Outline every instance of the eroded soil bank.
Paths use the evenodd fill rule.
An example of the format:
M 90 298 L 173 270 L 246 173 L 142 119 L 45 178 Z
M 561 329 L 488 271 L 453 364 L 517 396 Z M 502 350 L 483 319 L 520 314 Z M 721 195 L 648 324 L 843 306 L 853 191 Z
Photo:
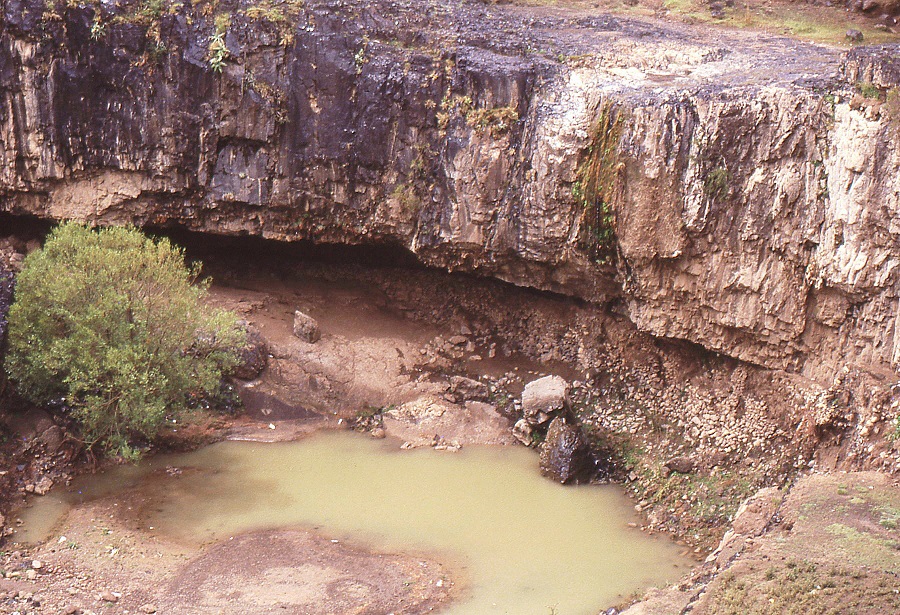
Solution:
M 646 531 L 672 531 L 701 556 L 711 552 L 731 524 L 740 503 L 762 487 L 784 485 L 812 470 L 896 469 L 897 455 L 893 440 L 894 397 L 888 383 L 848 368 L 827 388 L 783 372 L 765 370 L 686 345 L 660 341 L 636 330 L 615 305 L 599 306 L 477 278 L 407 267 L 400 252 L 375 267 L 357 254 L 338 251 L 326 262 L 277 244 L 181 236 L 190 242 L 190 255 L 202 258 L 216 281 L 211 301 L 234 309 L 259 330 L 268 345 L 269 363 L 259 380 L 237 383 L 246 401 L 246 413 L 193 425 L 172 425 L 168 442 L 193 444 L 225 435 L 243 439 L 292 439 L 322 425 L 353 424 L 402 439 L 410 446 L 461 447 L 476 443 L 512 443 L 510 427 L 519 414 L 520 393 L 526 383 L 545 374 L 559 374 L 570 382 L 574 411 L 595 449 L 611 458 L 618 475 L 634 495 Z M 74 544 L 91 545 L 91 551 L 46 544 L 60 559 L 59 568 L 25 576 L 35 554 L 7 558 L 6 571 L 20 574 L 3 583 L 16 608 L 38 608 L 24 596 L 35 592 L 62 605 L 67 594 L 96 599 L 96 595 L 142 575 L 135 563 L 167 573 L 182 556 L 120 532 L 121 546 L 91 529 L 115 511 L 87 508 L 69 522 L 80 526 Z M 20 453 L 3 478 L 18 495 L 52 471 L 45 455 L 47 425 L 21 440 L 9 439 L 7 449 Z M 692 603 L 717 569 L 728 569 L 737 550 L 721 551 L 681 585 L 677 598 L 667 593 L 662 604 Z M 300 309 L 318 320 L 322 338 L 312 345 L 295 337 L 291 328 L 294 311 Z M 413 596 L 387 589 L 383 599 L 396 606 L 399 594 L 408 604 L 433 605 L 451 596 L 444 591 Z M 109 545 L 136 558 L 95 557 Z M 419 565 L 419 560 L 396 560 L 400 571 Z M 761 531 L 777 526 L 778 517 L 768 517 Z M 391 588 L 390 582 L 366 577 L 374 586 Z M 360 570 L 347 563 L 350 579 Z M 296 538 L 315 546 L 315 537 Z M 139 592 L 129 607 L 141 606 Z

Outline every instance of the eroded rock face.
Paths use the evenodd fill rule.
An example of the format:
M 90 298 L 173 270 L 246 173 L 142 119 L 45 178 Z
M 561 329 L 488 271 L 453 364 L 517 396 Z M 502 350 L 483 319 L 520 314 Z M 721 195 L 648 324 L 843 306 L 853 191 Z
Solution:
M 416 0 L 394 2 L 308 1 L 289 30 L 229 5 L 231 21 L 224 38 L 228 53 L 220 73 L 209 62 L 214 16 L 195 13 L 187 3 L 166 13 L 152 27 L 127 19 L 130 3 L 100 16 L 104 33 L 91 35 L 95 9 L 59 7 L 55 17 L 42 0 L 7 1 L 0 36 L 0 211 L 113 223 L 185 227 L 206 232 L 337 243 L 386 243 L 406 247 L 427 265 L 482 273 L 519 284 L 601 302 L 617 298 L 637 326 L 658 336 L 684 339 L 747 361 L 828 380 L 845 362 L 891 372 L 900 364 L 900 348 L 893 336 L 898 300 L 900 157 L 897 119 L 887 104 L 852 99 L 852 85 L 866 79 L 885 92 L 898 85 L 894 46 L 854 49 L 846 59 L 836 50 L 751 33 L 706 31 L 584 12 L 530 13 L 526 9 L 470 3 L 441 8 Z M 579 167 L 591 153 L 593 127 L 604 114 L 615 119 L 617 145 L 604 154 L 616 237 L 603 240 L 580 200 Z M 596 243 L 615 258 L 596 263 Z

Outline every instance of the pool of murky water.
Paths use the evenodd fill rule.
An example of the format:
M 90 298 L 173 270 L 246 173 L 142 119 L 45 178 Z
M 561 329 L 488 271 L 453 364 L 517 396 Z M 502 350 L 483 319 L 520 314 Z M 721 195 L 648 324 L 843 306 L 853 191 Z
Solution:
M 330 537 L 362 543 L 383 551 L 427 553 L 457 570 L 463 585 L 460 598 L 443 612 L 450 614 L 592 615 L 639 590 L 678 579 L 692 564 L 674 543 L 660 536 L 648 536 L 627 525 L 636 520 L 628 497 L 616 486 L 560 486 L 540 476 L 536 454 L 521 447 L 468 447 L 457 453 L 429 449 L 400 451 L 396 442 L 376 440 L 348 432 L 329 432 L 291 443 L 222 442 L 188 454 L 159 456 L 132 466 L 78 479 L 68 489 L 51 492 L 21 514 L 24 523 L 15 538 L 23 543 L 47 538 L 68 508 L 84 501 L 138 490 L 143 506 L 132 519 L 140 525 L 177 540 L 196 544 L 221 540 L 249 530 L 290 527 L 311 527 Z

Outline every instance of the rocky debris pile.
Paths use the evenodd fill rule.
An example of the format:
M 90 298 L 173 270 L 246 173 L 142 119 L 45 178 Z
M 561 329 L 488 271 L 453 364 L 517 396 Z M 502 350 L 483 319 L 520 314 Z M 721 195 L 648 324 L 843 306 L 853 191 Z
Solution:
M 481 341 L 470 333 L 448 336 L 438 335 L 421 349 L 422 361 L 423 368 L 433 372 L 449 371 L 462 368 L 466 363 L 481 361 L 486 357 L 493 358 L 496 354 L 496 344 L 492 342 L 488 346 L 486 351 L 482 353 Z
M 0 266 L 14 273 L 20 271 L 24 262 L 26 255 L 40 248 L 40 242 L 36 240 L 30 240 L 26 241 L 14 236 L 0 238 Z
M 318 323 L 315 319 L 301 311 L 297 310 L 294 314 L 293 329 L 293 335 L 308 343 L 316 343 L 321 337 L 321 332 Z
M 69 469 L 81 450 L 81 445 L 67 436 L 66 419 L 61 417 L 53 417 L 43 410 L 31 408 L 26 410 L 0 417 L 0 422 L 10 435 L 9 444 L 0 451 L 0 492 L 10 501 L 16 497 L 23 499 L 27 495 L 46 495 L 56 483 L 67 483 L 70 478 Z M 0 536 L 10 533 L 0 529 Z M 0 528 L 4 525 L 0 517 Z
M 570 407 L 568 382 L 558 376 L 546 376 L 526 384 L 522 394 L 522 418 L 515 423 L 513 433 L 518 440 L 527 446 L 531 446 L 544 435 L 550 422 L 555 418 L 566 414 Z
M 542 474 L 560 483 L 580 482 L 593 478 L 598 467 L 591 447 L 572 411 L 569 393 L 571 385 L 559 376 L 549 375 L 525 384 L 521 399 L 521 417 L 513 426 L 513 436 L 525 446 L 540 446 L 540 465 Z
M 153 602 L 140 603 L 133 599 L 139 596 L 130 592 L 126 593 L 119 583 L 98 579 L 95 574 L 75 567 L 67 553 L 76 548 L 77 543 L 61 535 L 56 543 L 57 547 L 43 548 L 43 557 L 28 549 L 0 552 L 0 586 L 0 604 L 12 608 L 1 612 L 19 612 L 23 615 L 34 613 L 58 613 L 62 615 L 93 615 L 108 611 L 116 603 L 119 608 L 118 612 L 137 612 L 151 615 L 157 612 L 157 608 Z

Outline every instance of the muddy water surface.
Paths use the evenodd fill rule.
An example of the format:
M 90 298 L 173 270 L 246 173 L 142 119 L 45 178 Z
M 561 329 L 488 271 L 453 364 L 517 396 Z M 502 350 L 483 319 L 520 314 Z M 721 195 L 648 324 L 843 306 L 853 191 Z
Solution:
M 427 553 L 449 564 L 457 573 L 460 598 L 443 612 L 459 615 L 506 613 L 520 615 L 593 614 L 640 589 L 678 579 L 690 564 L 675 544 L 658 537 L 649 537 L 627 525 L 633 518 L 628 498 L 615 486 L 563 487 L 540 477 L 534 452 L 518 447 L 469 447 L 456 454 L 431 450 L 399 451 L 396 442 L 378 441 L 357 434 L 332 432 L 289 443 L 223 442 L 189 454 L 158 457 L 136 466 L 82 479 L 65 492 L 56 492 L 40 500 L 23 517 L 25 524 L 17 537 L 23 541 L 42 537 L 70 504 L 104 495 L 112 498 L 124 490 L 138 489 L 146 503 L 135 519 L 148 531 L 161 532 L 176 540 L 193 543 L 223 540 L 249 530 L 298 526 L 312 527 L 333 540 L 348 540 L 382 550 Z

